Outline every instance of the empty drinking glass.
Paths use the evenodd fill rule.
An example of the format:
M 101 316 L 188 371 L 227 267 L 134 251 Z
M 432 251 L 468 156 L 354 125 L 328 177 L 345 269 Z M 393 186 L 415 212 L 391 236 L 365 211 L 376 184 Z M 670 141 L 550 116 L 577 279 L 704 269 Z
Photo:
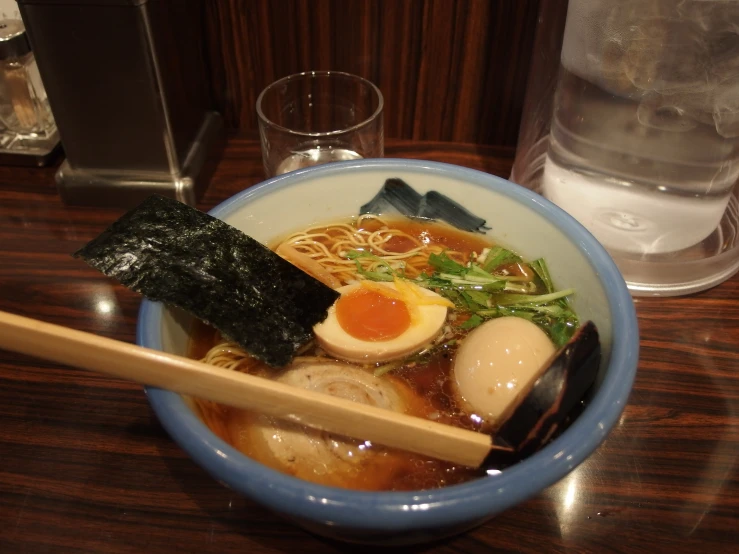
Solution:
M 258 117 L 263 160 L 266 176 L 270 177 L 301 168 L 324 163 L 362 158 L 376 158 L 384 156 L 383 109 L 383 98 L 379 89 L 371 82 L 358 76 L 334 71 L 312 71 L 285 77 L 268 86 L 258 97 L 256 105 Z

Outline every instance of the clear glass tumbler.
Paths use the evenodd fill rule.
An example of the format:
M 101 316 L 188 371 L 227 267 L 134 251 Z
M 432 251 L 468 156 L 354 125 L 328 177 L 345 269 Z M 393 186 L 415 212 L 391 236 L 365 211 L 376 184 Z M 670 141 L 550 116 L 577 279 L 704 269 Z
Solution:
M 329 162 L 366 158 L 376 158 L 384 156 L 383 97 L 377 86 L 362 77 L 335 71 L 311 71 L 285 77 L 270 85 L 261 92 L 256 103 L 265 175 L 271 177 L 302 168 Z

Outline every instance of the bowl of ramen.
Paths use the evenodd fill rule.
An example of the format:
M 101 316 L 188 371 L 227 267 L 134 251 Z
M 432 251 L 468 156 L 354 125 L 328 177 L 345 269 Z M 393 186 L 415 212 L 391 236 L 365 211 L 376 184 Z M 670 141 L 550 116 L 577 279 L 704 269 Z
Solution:
M 633 303 L 620 273 L 601 245 L 569 215 L 538 195 L 498 177 L 453 165 L 421 161 L 382 159 L 328 164 L 287 173 L 241 192 L 209 212 L 254 239 L 332 291 L 336 298 L 285 363 L 269 363 L 223 333 L 178 309 L 145 299 L 140 309 L 137 340 L 140 345 L 197 359 L 229 371 L 238 371 L 492 436 L 507 456 L 488 458 L 477 468 L 304 427 L 299 424 L 154 388 L 146 389 L 152 408 L 175 442 L 219 482 L 317 534 L 341 540 L 382 544 L 409 544 L 434 540 L 470 529 L 542 491 L 568 474 L 597 448 L 617 421 L 629 397 L 638 359 L 638 331 Z M 582 341 L 586 327 L 596 336 L 597 348 L 586 355 L 563 356 Z

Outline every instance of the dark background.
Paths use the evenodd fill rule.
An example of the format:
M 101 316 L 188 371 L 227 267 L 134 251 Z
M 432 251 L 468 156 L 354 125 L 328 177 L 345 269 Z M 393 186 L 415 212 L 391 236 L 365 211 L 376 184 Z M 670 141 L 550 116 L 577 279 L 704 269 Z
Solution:
M 564 14 L 567 0 L 206 0 L 202 6 L 207 68 L 212 104 L 223 115 L 228 130 L 256 131 L 255 100 L 262 88 L 285 75 L 308 70 L 336 70 L 358 74 L 378 84 L 385 98 L 385 136 L 392 138 L 465 142 L 497 146 L 515 146 L 533 48 L 540 5 Z

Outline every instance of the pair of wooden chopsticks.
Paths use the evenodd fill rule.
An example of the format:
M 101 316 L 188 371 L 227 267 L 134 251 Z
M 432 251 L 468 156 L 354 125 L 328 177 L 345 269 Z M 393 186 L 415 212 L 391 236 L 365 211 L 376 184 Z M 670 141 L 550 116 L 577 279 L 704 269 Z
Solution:
M 297 388 L 244 373 L 226 370 L 186 358 L 0 311 L 0 348 L 68 365 L 77 367 L 235 407 L 251 410 L 326 431 L 395 448 L 470 467 L 479 467 L 494 447 L 490 435 L 462 429 L 312 391 Z

